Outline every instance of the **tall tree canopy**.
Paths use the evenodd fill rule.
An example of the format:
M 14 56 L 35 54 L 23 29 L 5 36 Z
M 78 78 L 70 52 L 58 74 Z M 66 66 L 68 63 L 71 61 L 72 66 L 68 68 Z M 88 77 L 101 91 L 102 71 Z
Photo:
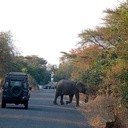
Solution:
M 11 35 L 10 32 L 0 32 L 0 76 L 3 76 L 4 73 L 8 71 L 9 71 L 10 66 L 10 62 L 12 61 L 15 54 L 14 55 L 15 51 L 12 43 Z

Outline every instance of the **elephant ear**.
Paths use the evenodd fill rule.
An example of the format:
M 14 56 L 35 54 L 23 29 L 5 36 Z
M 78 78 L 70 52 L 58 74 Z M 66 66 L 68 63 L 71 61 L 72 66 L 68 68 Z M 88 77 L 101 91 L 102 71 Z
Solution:
M 82 92 L 83 89 L 81 88 L 83 88 L 81 82 L 76 82 L 76 88 L 80 91 L 78 92 Z

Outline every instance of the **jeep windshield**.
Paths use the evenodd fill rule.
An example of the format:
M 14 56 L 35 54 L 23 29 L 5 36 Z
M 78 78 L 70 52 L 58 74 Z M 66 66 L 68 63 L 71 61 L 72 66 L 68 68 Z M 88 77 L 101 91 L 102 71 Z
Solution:
M 20 86 L 18 87 L 22 86 L 22 82 L 20 81 L 10 81 L 10 86 Z

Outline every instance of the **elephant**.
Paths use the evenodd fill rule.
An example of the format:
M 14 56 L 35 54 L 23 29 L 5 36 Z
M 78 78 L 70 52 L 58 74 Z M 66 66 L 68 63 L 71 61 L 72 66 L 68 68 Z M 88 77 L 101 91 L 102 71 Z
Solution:
M 85 85 L 80 82 L 73 81 L 69 80 L 60 80 L 56 85 L 56 90 L 55 97 L 53 103 L 56 104 L 57 104 L 57 98 L 60 96 L 61 97 L 60 102 L 61 106 L 62 105 L 64 104 L 63 100 L 63 96 L 65 95 L 69 95 L 69 101 L 66 101 L 66 105 L 67 104 L 71 103 L 74 95 L 75 95 L 76 101 L 76 106 L 79 106 L 79 93 L 87 94 L 86 93 L 87 89 L 86 89 Z

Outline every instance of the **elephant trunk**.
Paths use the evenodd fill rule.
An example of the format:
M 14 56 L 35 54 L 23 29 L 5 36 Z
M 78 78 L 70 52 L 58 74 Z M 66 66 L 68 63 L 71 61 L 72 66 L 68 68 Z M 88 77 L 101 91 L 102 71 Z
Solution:
M 84 102 L 87 103 L 89 99 L 89 96 L 85 94 Z
M 83 94 L 87 94 L 87 88 L 84 87 L 84 89 L 82 91 Z

